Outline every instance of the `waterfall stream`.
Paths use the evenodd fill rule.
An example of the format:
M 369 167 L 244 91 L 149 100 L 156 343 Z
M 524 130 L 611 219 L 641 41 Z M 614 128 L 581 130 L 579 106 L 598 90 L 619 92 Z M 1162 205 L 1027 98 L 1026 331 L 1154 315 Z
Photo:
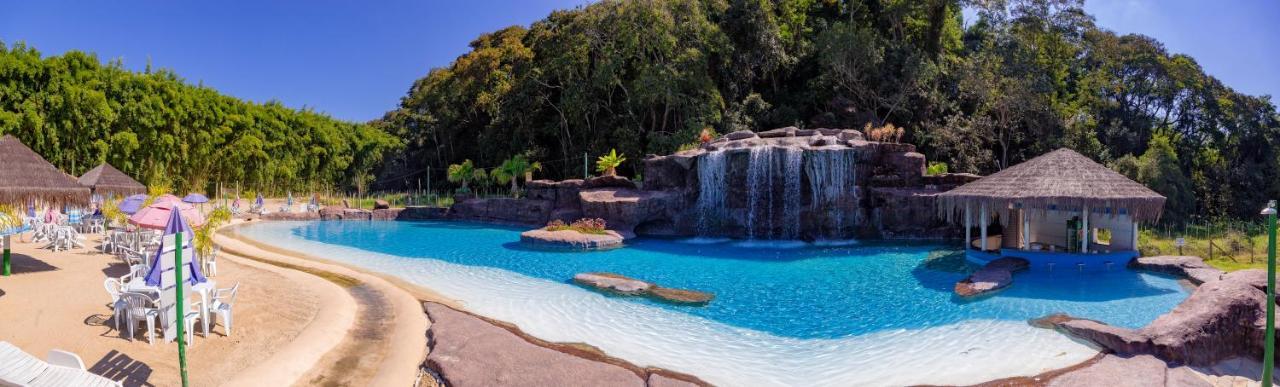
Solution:
M 797 147 L 757 146 L 749 149 L 744 179 L 741 183 L 746 196 L 746 207 L 737 220 L 745 230 L 748 238 L 779 239 L 796 239 L 801 237 L 803 224 L 800 218 L 803 210 L 803 197 L 802 176 L 808 176 L 808 191 L 812 196 L 809 208 L 815 216 L 824 216 L 827 222 L 819 222 L 822 235 L 840 237 L 845 226 L 845 214 L 854 203 L 849 202 L 850 192 L 856 188 L 856 158 L 852 151 L 827 151 L 807 152 Z M 730 182 L 728 178 L 730 165 L 726 151 L 712 151 L 700 158 L 697 165 L 700 192 L 696 204 L 698 217 L 697 232 L 702 236 L 723 235 L 726 227 L 734 222 L 727 198 Z

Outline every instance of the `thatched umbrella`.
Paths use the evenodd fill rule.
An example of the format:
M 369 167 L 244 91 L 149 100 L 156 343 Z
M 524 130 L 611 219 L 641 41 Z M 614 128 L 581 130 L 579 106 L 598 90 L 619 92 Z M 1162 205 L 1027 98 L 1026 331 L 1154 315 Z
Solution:
M 1154 221 L 1159 219 L 1166 198 L 1143 185 L 1128 178 L 1070 149 L 1061 148 L 938 195 L 940 210 L 950 219 L 951 215 L 963 211 L 966 205 L 978 205 L 985 204 L 992 209 L 1004 208 L 1016 204 L 1028 209 L 1045 209 L 1051 205 L 1070 207 L 1106 208 L 1123 209 L 1137 221 Z
M 88 204 L 90 195 L 90 189 L 81 185 L 73 178 L 65 174 L 11 135 L 0 136 L 0 203 L 16 205 L 21 206 L 33 199 L 55 204 Z
M 105 194 L 111 194 L 123 197 L 135 194 L 141 194 L 146 193 L 147 187 L 109 164 L 104 163 L 87 172 L 78 179 L 79 184 L 90 188 L 94 194 L 102 195 Z
M 90 190 L 78 184 L 75 179 L 65 174 L 11 135 L 0 136 L 0 204 L 8 204 L 21 207 L 31 200 L 35 199 L 56 204 L 83 204 L 89 202 Z M 11 271 L 10 262 L 10 236 L 6 234 L 0 242 L 3 246 L 3 257 L 0 263 L 0 275 L 9 275 Z

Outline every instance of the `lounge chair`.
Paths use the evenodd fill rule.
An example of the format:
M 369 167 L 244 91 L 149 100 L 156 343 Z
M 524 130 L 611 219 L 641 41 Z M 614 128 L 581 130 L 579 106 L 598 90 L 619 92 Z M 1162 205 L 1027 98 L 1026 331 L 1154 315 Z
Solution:
M 120 383 L 87 371 L 82 360 L 76 354 L 60 350 L 52 350 L 47 354 L 48 361 L 41 360 L 4 341 L 0 341 L 0 386 L 87 386 L 91 387 L 102 386 L 122 386 Z

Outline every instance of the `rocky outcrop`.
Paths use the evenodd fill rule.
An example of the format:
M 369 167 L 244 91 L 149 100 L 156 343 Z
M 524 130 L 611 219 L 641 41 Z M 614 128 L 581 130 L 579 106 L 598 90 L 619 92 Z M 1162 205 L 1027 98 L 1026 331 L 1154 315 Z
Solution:
M 954 287 L 954 293 L 962 297 L 973 297 L 988 294 L 1008 287 L 1013 281 L 1012 274 L 1017 271 L 1026 270 L 1029 266 L 1029 262 L 1023 258 L 1003 257 L 992 261 L 968 277 L 956 283 Z
M 446 385 L 454 387 L 491 386 L 707 386 L 696 378 L 664 370 L 641 368 L 618 359 L 575 346 L 543 342 L 525 335 L 515 327 L 488 320 L 432 302 L 426 302 L 423 307 L 431 323 L 428 333 L 430 350 L 425 365 Z
M 582 216 L 588 218 L 599 218 L 605 220 L 610 229 L 617 230 L 624 236 L 629 237 L 633 235 L 636 227 L 647 222 L 657 222 L 670 221 L 674 215 L 670 213 L 680 200 L 678 194 L 667 191 L 656 191 L 608 188 L 583 190 L 579 194 Z
M 597 250 L 621 247 L 624 239 L 619 233 L 608 229 L 602 234 L 593 234 L 570 230 L 549 231 L 543 228 L 526 231 L 521 233 L 521 242 L 527 245 L 550 248 L 584 250 Z
M 936 194 L 977 178 L 967 174 L 924 175 L 927 161 L 911 144 L 866 141 L 862 132 L 851 129 L 802 129 L 788 127 L 759 132 L 736 131 L 691 149 L 668 155 L 648 155 L 643 161 L 643 185 L 618 175 L 557 182 L 542 180 L 527 182 L 525 199 L 479 199 L 459 197 L 447 215 L 451 218 L 537 226 L 551 220 L 572 221 L 583 217 L 602 218 L 623 235 L 686 236 L 704 234 L 742 238 L 784 238 L 808 240 L 838 238 L 945 239 L 957 237 L 961 231 L 937 217 Z M 702 173 L 714 173 L 718 181 L 702 181 Z
M 375 210 L 382 209 L 390 209 L 390 205 L 386 200 L 378 199 L 374 201 L 374 208 Z
M 703 305 L 708 303 L 714 298 L 713 294 L 697 291 L 680 289 L 664 288 L 648 282 L 616 274 L 594 272 L 576 274 L 573 279 L 575 283 L 614 294 L 633 296 L 644 296 L 661 301 L 680 304 Z
M 1058 329 L 1073 336 L 1088 340 L 1120 354 L 1136 355 L 1145 354 L 1155 356 L 1166 361 L 1194 365 L 1209 365 L 1235 357 L 1261 358 L 1264 336 L 1266 300 L 1264 286 L 1258 286 L 1259 270 L 1246 270 L 1222 276 L 1203 283 L 1183 302 L 1170 312 L 1161 316 L 1141 329 L 1130 329 L 1110 326 L 1096 321 L 1061 317 L 1051 323 Z M 1183 257 L 1146 260 L 1140 267 L 1158 267 L 1164 270 L 1198 266 Z
M 629 189 L 633 190 L 639 188 L 638 185 L 626 177 L 613 175 L 606 175 L 588 179 L 582 184 L 582 189 L 610 188 Z
M 1154 256 L 1152 257 L 1142 257 L 1131 260 L 1127 265 L 1130 269 L 1156 272 L 1183 277 L 1197 285 L 1217 280 L 1225 273 L 1205 263 L 1201 258 L 1192 256 Z

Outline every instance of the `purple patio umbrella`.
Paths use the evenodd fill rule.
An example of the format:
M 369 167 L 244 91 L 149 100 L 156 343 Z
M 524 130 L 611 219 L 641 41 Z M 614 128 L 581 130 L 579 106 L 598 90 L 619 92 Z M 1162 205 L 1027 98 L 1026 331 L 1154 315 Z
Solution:
M 170 216 L 169 221 L 164 230 L 164 236 L 170 236 L 181 232 L 185 235 L 192 235 L 192 229 L 183 219 L 177 204 L 173 204 L 170 210 Z M 163 244 L 168 238 L 161 238 L 162 244 L 157 250 L 152 260 L 152 265 L 145 279 L 147 286 L 161 286 L 162 265 L 160 264 L 166 248 Z M 200 270 L 193 256 L 191 260 L 187 265 L 185 269 L 190 271 L 190 278 L 189 282 L 193 285 L 207 281 Z M 182 244 L 192 243 L 195 241 L 186 241 Z M 175 246 L 175 249 L 182 249 L 182 246 Z
M 195 204 L 205 203 L 210 200 L 204 195 L 197 193 L 190 193 L 182 199 L 183 202 Z
M 139 211 L 142 207 L 148 196 L 141 194 L 137 194 L 125 198 L 121 202 L 118 207 L 120 211 L 126 214 L 132 215 Z

